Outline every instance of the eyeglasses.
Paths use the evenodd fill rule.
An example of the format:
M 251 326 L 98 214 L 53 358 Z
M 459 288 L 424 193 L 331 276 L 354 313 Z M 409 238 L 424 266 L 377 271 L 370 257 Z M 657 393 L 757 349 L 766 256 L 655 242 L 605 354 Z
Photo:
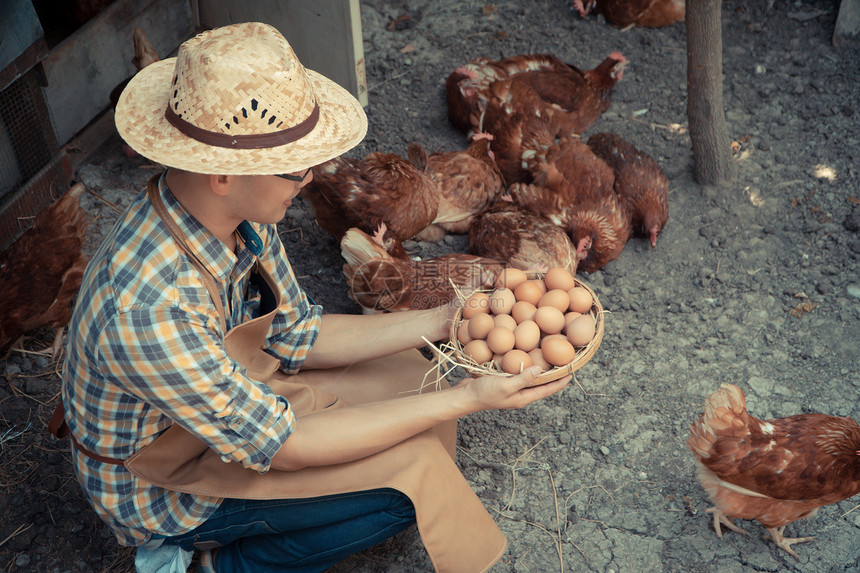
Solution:
M 278 177 L 299 183 L 303 182 L 312 169 L 308 168 L 302 175 L 284 174 L 275 174 L 276 177 Z

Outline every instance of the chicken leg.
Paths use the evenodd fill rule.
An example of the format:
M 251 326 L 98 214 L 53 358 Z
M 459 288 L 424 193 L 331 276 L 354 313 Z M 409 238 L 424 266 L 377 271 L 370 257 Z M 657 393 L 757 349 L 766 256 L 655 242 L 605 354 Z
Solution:
M 54 339 L 51 346 L 51 358 L 56 361 L 60 353 L 63 348 L 65 327 L 64 325 L 55 328 L 55 334 Z
M 799 558 L 795 551 L 790 548 L 792 544 L 811 541 L 814 540 L 814 537 L 787 538 L 783 537 L 785 526 L 775 528 L 767 528 L 769 535 L 769 538 L 779 547 L 785 550 L 799 561 Z M 765 536 L 766 540 L 768 536 Z
M 748 533 L 734 524 L 718 507 L 712 507 L 705 512 L 714 514 L 713 523 L 716 534 L 718 538 L 722 539 L 722 533 L 721 524 L 736 532 L 744 535 L 748 535 Z

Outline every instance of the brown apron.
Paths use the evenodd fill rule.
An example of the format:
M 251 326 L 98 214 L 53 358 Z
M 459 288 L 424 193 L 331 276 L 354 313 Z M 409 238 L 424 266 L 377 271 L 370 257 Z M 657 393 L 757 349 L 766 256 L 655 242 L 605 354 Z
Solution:
M 252 499 L 304 498 L 381 488 L 393 488 L 408 496 L 415 506 L 418 530 L 435 569 L 442 572 L 468 572 L 487 571 L 506 551 L 507 540 L 455 465 L 456 419 L 429 429 L 386 450 L 356 461 L 289 472 L 276 470 L 260 473 L 233 462 L 225 463 L 217 453 L 178 424 L 174 424 L 155 440 L 127 459 L 123 465 L 142 480 L 170 490 L 216 497 Z M 273 311 L 231 329 L 225 336 L 225 346 L 229 356 L 246 367 L 249 377 L 265 382 L 277 393 L 286 397 L 298 417 L 315 410 L 338 407 L 396 397 L 400 394 L 417 392 L 430 364 L 416 348 L 382 358 L 333 369 L 303 371 L 295 375 L 286 375 L 278 371 L 279 360 L 260 349 L 274 316 Z M 205 267 L 186 246 L 178 229 L 163 207 L 154 178 L 149 183 L 149 197 L 179 245 L 199 269 L 224 324 L 224 312 L 214 279 Z M 266 270 L 257 264 L 257 271 L 268 285 L 274 284 Z M 282 295 L 275 289 L 276 309 Z

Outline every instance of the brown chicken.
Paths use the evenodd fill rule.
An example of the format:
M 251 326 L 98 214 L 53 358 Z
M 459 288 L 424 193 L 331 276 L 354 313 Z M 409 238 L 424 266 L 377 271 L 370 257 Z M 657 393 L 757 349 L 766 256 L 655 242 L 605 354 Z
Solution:
M 507 201 L 501 201 L 491 207 L 479 217 L 469 230 L 468 237 L 468 249 L 470 253 L 502 261 L 505 265 L 525 270 L 547 270 L 554 267 L 563 267 L 573 274 L 577 268 L 577 260 L 576 249 L 563 229 L 548 220 L 526 211 Z
M 619 52 L 613 52 L 594 69 L 584 71 L 547 54 L 521 55 L 497 61 L 481 58 L 458 70 L 470 71 L 471 75 L 463 71 L 456 71 L 448 78 L 446 93 L 450 122 L 465 133 L 488 131 L 498 138 L 498 122 L 511 123 L 503 118 L 512 114 L 531 116 L 538 114 L 548 115 L 556 130 L 568 135 L 585 131 L 610 106 L 613 87 L 622 77 L 628 60 Z M 494 151 L 499 155 L 499 149 L 494 144 Z
M 616 134 L 610 133 L 599 133 L 591 136 L 588 141 L 588 145 L 595 154 L 606 162 L 613 170 L 615 179 L 613 188 L 631 212 L 634 235 L 648 237 L 652 246 L 656 246 L 658 236 L 665 226 L 669 216 L 668 199 L 669 183 L 665 173 L 651 156 L 637 148 Z
M 341 242 L 341 253 L 346 262 L 342 268 L 347 280 L 349 297 L 360 305 L 366 314 L 432 308 L 449 303 L 458 296 L 455 287 L 464 294 L 492 286 L 503 267 L 499 261 L 483 257 L 459 253 L 454 253 L 426 260 L 413 260 L 407 257 L 392 256 L 389 252 L 405 253 L 398 240 L 388 234 L 383 223 L 372 236 L 357 228 L 351 228 L 345 233 Z
M 634 26 L 645 27 L 661 27 L 670 25 L 685 19 L 685 0 L 573 0 L 572 6 L 584 19 L 591 11 L 603 15 L 607 22 L 621 28 L 626 28 Z
M 538 70 L 519 73 L 506 80 L 496 81 L 489 86 L 486 107 L 477 127 L 494 135 L 495 139 L 493 147 L 500 168 L 508 183 L 531 181 L 530 174 L 524 162 L 532 152 L 539 152 L 560 138 L 580 134 L 593 124 L 611 103 L 611 95 L 615 82 L 622 77 L 627 60 L 618 52 L 614 52 L 596 68 L 585 72 L 569 66 L 565 71 Z
M 357 227 L 369 234 L 374 232 L 380 223 L 385 222 L 393 234 L 400 240 L 410 239 L 427 227 L 436 219 L 440 199 L 435 185 L 424 169 L 427 160 L 425 151 L 421 167 L 396 154 L 373 152 L 359 160 L 342 156 L 328 161 L 313 168 L 314 180 L 302 190 L 301 196 L 308 199 L 312 204 L 317 222 L 321 228 L 333 236 L 339 241 L 349 228 Z
M 423 240 L 440 240 L 446 233 L 466 233 L 474 220 L 476 214 L 482 211 L 498 198 L 505 189 L 505 182 L 490 148 L 493 135 L 479 133 L 472 136 L 473 141 L 466 150 L 458 151 L 435 152 L 427 156 L 419 144 L 410 144 L 408 152 L 413 161 L 420 165 L 421 157 L 427 157 L 427 172 L 435 184 L 439 197 L 438 211 L 432 225 L 421 231 L 420 236 Z
M 535 156 L 533 169 L 535 184 L 512 184 L 508 192 L 515 204 L 557 225 L 567 232 L 575 248 L 579 270 L 594 272 L 619 256 L 632 233 L 630 212 L 613 190 L 614 175 L 610 167 L 577 138 L 563 138 L 559 143 L 548 148 L 544 155 Z
M 593 124 L 596 119 L 611 105 L 611 96 L 615 83 L 622 78 L 628 61 L 619 51 L 610 53 L 595 69 L 583 71 L 573 66 L 568 66 L 562 69 L 540 69 L 523 72 L 510 77 L 510 83 L 524 83 L 536 92 L 543 102 L 553 108 L 557 108 L 567 113 L 561 115 L 565 122 L 565 128 L 569 134 L 580 134 Z
M 466 64 L 455 69 L 446 80 L 446 98 L 449 120 L 457 129 L 470 134 L 479 123 L 481 114 L 487 103 L 489 86 L 494 82 L 522 72 L 540 69 L 559 70 L 567 68 L 567 64 L 550 54 L 524 54 L 498 60 L 482 57 L 476 58 Z
M 713 524 L 718 537 L 722 537 L 721 524 L 741 534 L 747 534 L 729 518 L 754 519 L 764 525 L 775 544 L 797 558 L 797 554 L 790 548 L 792 544 L 812 540 L 812 538 L 783 538 L 786 524 L 813 514 L 819 507 L 841 501 L 860 492 L 860 424 L 850 418 L 814 413 L 762 421 L 750 416 L 746 409 L 744 393 L 738 387 L 725 383 L 706 399 L 704 413 L 692 424 L 687 446 L 697 457 L 697 477 L 716 506 L 707 511 L 713 514 Z
M 6 352 L 24 335 L 46 326 L 56 329 L 51 355 L 56 357 L 62 345 L 63 331 L 71 316 L 71 304 L 78 291 L 88 259 L 81 251 L 87 224 L 85 215 L 79 204 L 79 198 L 84 189 L 83 185 L 77 183 L 61 197 L 36 216 L 32 227 L 0 254 L 0 352 Z

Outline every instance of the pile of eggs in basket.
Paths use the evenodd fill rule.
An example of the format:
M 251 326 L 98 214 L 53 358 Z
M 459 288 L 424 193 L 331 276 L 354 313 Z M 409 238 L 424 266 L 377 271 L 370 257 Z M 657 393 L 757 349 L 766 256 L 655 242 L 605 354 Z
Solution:
M 457 331 L 457 338 L 462 346 L 462 352 L 480 365 L 493 362 L 506 373 L 515 374 L 532 365 L 539 365 L 545 370 L 569 364 L 575 357 L 577 349 L 586 346 L 595 335 L 596 323 L 590 312 L 594 303 L 591 293 L 584 287 L 578 286 L 572 274 L 565 269 L 556 267 L 548 270 L 542 278 L 531 278 L 521 269 L 507 268 L 501 273 L 492 292 L 474 292 L 464 303 L 461 322 Z

